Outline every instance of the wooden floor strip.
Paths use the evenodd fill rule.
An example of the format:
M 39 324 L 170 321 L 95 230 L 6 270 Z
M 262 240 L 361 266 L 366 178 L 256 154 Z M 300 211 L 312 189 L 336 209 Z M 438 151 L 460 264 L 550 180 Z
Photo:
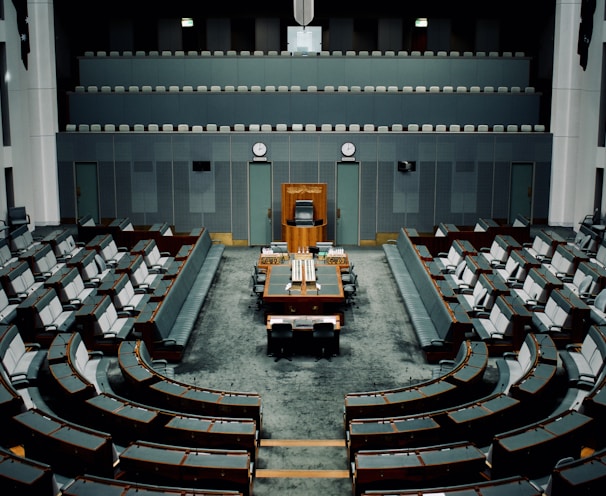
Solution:
M 255 472 L 255 478 L 349 478 L 349 472 L 346 470 L 291 470 L 286 469 L 282 470 L 262 469 L 257 469 Z
M 346 445 L 345 440 L 337 439 L 327 439 L 329 440 L 322 439 L 318 440 L 300 439 L 260 439 L 260 447 L 345 447 Z

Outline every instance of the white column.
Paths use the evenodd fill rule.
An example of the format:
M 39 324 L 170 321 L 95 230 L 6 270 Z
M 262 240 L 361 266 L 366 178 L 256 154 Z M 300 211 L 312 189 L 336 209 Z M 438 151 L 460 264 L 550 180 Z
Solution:
M 53 0 L 28 0 L 29 33 L 30 37 L 30 52 L 28 60 L 28 84 L 30 135 L 31 140 L 32 180 L 36 203 L 35 220 L 38 225 L 59 225 L 60 217 L 58 183 L 56 141 L 55 135 L 58 130 L 58 121 L 54 31 Z
M 579 134 L 579 112 L 581 97 L 580 79 L 583 71 L 580 65 L 577 50 L 581 0 L 557 0 L 554 33 L 554 60 L 552 92 L 551 123 L 550 127 L 553 134 L 553 149 L 550 194 L 549 225 L 571 226 L 575 224 L 574 210 Z

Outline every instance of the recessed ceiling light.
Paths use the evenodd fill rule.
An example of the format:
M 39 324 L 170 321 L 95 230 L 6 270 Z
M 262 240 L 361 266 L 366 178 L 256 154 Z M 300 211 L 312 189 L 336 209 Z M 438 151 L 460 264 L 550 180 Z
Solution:
M 428 25 L 428 19 L 426 18 L 417 18 L 415 21 L 415 27 L 427 27 Z
M 193 27 L 194 25 L 193 18 L 185 18 L 185 17 L 181 19 L 181 23 L 182 27 Z

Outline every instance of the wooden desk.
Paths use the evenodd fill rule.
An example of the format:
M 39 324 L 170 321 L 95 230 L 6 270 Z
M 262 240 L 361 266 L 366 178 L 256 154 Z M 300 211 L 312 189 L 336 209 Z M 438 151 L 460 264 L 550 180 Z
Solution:
M 299 247 L 303 247 L 316 246 L 317 242 L 326 240 L 327 224 L 325 221 L 323 224 L 315 226 L 293 226 L 286 223 L 282 224 L 282 237 L 287 242 L 289 252 L 296 252 Z
M 267 267 L 267 276 L 263 296 L 264 303 L 274 307 L 276 314 L 305 315 L 325 315 L 335 313 L 331 309 L 331 305 L 343 303 L 345 300 L 340 270 L 337 265 L 316 264 L 316 283 L 307 283 L 304 279 L 303 283 L 294 283 L 291 279 L 291 265 L 271 265 Z
M 313 324 L 318 322 L 323 323 L 332 323 L 335 331 L 334 349 L 338 355 L 339 351 L 339 345 L 341 326 L 340 315 L 268 315 L 266 327 L 267 339 L 267 349 L 269 353 L 272 348 L 271 333 L 272 325 L 276 323 L 291 323 L 293 330 L 293 338 L 298 341 L 297 345 L 305 346 L 307 344 L 312 344 L 312 338 Z
M 299 255 L 295 253 L 262 253 L 259 257 L 257 264 L 258 268 L 266 270 L 269 266 L 278 265 L 286 265 L 290 263 L 292 259 Z M 319 254 L 315 259 L 316 265 L 332 265 L 337 266 L 341 269 L 347 269 L 350 264 L 348 254 L 344 253 L 339 255 L 333 255 Z M 302 254 L 303 257 L 308 254 Z

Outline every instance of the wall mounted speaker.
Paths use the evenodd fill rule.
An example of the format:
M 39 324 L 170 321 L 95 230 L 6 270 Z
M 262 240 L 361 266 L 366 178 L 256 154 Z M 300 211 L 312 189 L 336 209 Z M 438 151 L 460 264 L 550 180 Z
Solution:
M 211 171 L 211 165 L 210 161 L 193 161 L 192 164 L 192 171 L 197 172 L 202 172 Z
M 414 161 L 398 161 L 398 171 L 401 172 L 411 172 L 416 170 L 416 162 Z

